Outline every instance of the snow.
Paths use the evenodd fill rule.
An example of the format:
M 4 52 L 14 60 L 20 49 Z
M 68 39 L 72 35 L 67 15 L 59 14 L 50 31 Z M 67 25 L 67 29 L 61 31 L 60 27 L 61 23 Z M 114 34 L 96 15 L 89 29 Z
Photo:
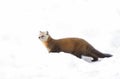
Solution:
M 120 62 L 120 20 L 120 0 L 19 0 L 21 1 L 15 0 L 1 0 L 0 3 L 0 59 L 0 79 L 120 79 L 120 72 L 119 68 Z M 62 53 L 64 52 L 58 53 L 53 53 L 49 54 L 47 50 L 38 38 L 39 33 L 40 29 L 42 31 L 49 31 L 50 35 L 56 39 L 66 37 L 76 37 L 83 38 L 93 45 L 97 49 L 103 52 L 108 53 L 113 55 L 113 57 L 109 58 L 100 59 L 99 61 L 95 62 L 90 62 L 88 58 L 83 57 L 83 59 L 80 59 L 70 54 Z

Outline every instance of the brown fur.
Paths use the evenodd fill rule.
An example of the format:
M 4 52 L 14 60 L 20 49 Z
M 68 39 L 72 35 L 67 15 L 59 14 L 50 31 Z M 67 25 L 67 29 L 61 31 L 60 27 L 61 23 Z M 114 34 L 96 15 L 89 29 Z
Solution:
M 93 58 L 92 62 L 93 61 L 97 61 L 99 57 L 100 58 L 109 57 L 113 56 L 109 54 L 104 54 L 100 52 L 97 50 L 87 42 L 83 39 L 77 38 L 67 38 L 55 40 L 56 39 L 51 38 L 51 37 L 50 35 L 47 41 L 43 42 L 45 45 L 50 51 L 48 52 L 63 52 L 70 53 L 80 58 L 81 58 L 81 55 L 89 56 Z

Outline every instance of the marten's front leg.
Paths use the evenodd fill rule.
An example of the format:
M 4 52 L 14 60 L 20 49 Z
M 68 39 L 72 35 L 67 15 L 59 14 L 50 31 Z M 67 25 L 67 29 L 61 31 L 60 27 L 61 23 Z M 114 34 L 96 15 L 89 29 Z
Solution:
M 49 52 L 53 52 L 58 53 L 60 52 L 60 48 L 57 46 L 55 46 L 51 48 Z

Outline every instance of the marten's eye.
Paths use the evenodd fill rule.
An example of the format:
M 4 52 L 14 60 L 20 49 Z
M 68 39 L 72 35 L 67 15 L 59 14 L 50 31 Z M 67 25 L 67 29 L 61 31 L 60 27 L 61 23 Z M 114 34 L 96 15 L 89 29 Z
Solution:
M 40 38 L 44 38 L 46 36 L 42 35 L 41 34 Z
M 41 38 L 42 36 L 42 38 L 46 36 L 42 35 Z

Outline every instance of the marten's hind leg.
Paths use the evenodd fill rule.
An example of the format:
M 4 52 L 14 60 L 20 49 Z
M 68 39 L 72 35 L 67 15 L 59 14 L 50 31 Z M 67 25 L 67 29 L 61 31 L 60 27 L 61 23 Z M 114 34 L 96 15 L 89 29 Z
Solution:
M 82 58 L 82 54 L 81 54 L 78 52 L 72 52 L 72 54 L 81 59 Z
M 98 61 L 98 57 L 96 55 L 92 54 L 89 54 L 85 56 L 89 56 L 93 58 L 92 62 L 97 61 Z
M 82 57 L 82 55 L 80 53 L 78 57 L 81 59 Z
M 97 57 L 93 57 L 93 58 L 92 62 L 97 61 L 98 61 L 98 58 Z

